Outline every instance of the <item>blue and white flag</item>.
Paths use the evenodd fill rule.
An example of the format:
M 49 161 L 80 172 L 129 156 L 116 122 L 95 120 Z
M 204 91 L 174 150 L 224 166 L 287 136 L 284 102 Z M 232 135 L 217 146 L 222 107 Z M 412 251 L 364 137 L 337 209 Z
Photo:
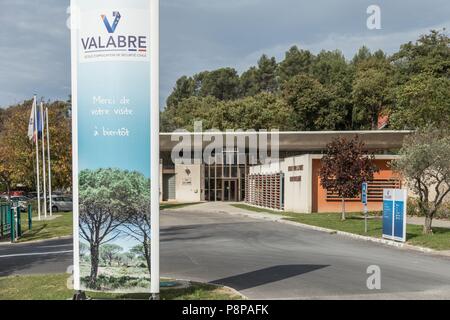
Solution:
M 41 113 L 39 109 L 37 106 L 36 98 L 35 96 L 33 102 L 32 106 L 28 129 L 28 137 L 30 141 L 36 142 L 36 139 L 40 139 L 42 138 L 43 130 L 43 120 L 45 121 L 45 116 L 42 121 L 41 118 Z
M 29 121 L 28 132 L 28 137 L 30 141 L 33 140 L 34 142 L 35 126 L 35 120 L 36 102 L 36 97 L 34 97 L 32 107 Z
M 42 139 L 43 135 L 43 124 L 45 120 L 45 116 L 43 115 L 42 108 L 38 108 L 37 111 L 37 120 L 36 118 L 37 124 L 37 139 Z M 36 141 L 36 136 L 35 139 L 34 141 Z

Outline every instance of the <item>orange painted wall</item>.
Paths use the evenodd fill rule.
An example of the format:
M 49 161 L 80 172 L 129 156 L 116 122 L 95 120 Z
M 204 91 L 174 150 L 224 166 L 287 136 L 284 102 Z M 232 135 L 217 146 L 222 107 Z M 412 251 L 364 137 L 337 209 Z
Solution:
M 341 201 L 327 201 L 326 197 L 327 191 L 321 186 L 319 173 L 321 166 L 321 161 L 318 159 L 314 159 L 312 169 L 312 212 L 318 212 L 322 213 L 329 212 L 341 212 Z M 374 179 L 389 179 L 397 177 L 388 166 L 389 160 L 375 160 L 374 162 L 380 171 L 374 175 Z M 360 200 L 351 201 L 349 199 L 346 203 L 346 212 L 359 212 L 363 211 L 363 206 Z M 368 207 L 370 211 L 382 211 L 382 201 L 369 201 Z

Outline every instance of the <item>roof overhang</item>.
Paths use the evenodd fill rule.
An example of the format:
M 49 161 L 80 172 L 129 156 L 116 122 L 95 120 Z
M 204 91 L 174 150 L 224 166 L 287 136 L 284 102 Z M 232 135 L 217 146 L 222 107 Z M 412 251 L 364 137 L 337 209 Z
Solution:
M 236 142 L 238 137 L 244 137 L 259 141 L 262 136 L 267 137 L 268 147 L 271 147 L 272 140 L 276 140 L 275 134 L 278 134 L 279 148 L 280 152 L 308 152 L 321 151 L 325 149 L 327 144 L 338 137 L 344 137 L 348 139 L 358 136 L 365 144 L 368 150 L 372 151 L 381 150 L 393 150 L 401 148 L 403 144 L 404 138 L 412 133 L 412 131 L 395 131 L 382 130 L 378 131 L 328 131 L 294 132 L 263 133 L 253 132 L 211 132 L 195 133 L 187 132 L 165 133 L 160 133 L 160 148 L 162 152 L 170 152 L 181 141 L 191 141 L 191 145 L 194 146 L 194 140 L 202 141 L 202 147 L 204 148 L 217 138 L 222 139 L 224 142 L 228 140 Z

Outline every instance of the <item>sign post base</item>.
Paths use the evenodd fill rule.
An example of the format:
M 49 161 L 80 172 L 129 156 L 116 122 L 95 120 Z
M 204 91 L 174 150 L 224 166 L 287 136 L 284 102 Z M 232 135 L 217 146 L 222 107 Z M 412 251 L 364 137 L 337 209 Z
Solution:
M 74 295 L 72 300 L 76 301 L 81 300 L 87 300 L 87 299 L 86 295 L 84 291 L 76 291 Z
M 160 299 L 160 294 L 153 293 L 150 298 L 149 300 L 155 301 L 159 301 Z

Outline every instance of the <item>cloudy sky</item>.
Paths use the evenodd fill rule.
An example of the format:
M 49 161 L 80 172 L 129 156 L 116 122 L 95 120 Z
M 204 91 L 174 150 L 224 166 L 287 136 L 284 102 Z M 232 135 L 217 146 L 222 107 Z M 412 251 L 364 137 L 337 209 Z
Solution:
M 431 29 L 450 28 L 450 1 L 445 0 L 253 0 L 161 0 L 161 85 L 162 105 L 180 75 L 188 75 L 205 70 L 229 66 L 234 67 L 240 72 L 253 65 L 261 54 L 266 53 L 281 60 L 286 50 L 294 44 L 317 52 L 323 49 L 340 49 L 349 59 L 362 44 L 374 50 L 380 48 L 390 53 L 396 51 L 402 43 L 414 40 Z M 70 93 L 70 50 L 69 31 L 66 25 L 69 0 L 0 0 L 0 106 L 4 107 L 22 101 L 35 93 L 48 99 L 66 99 Z M 368 5 L 380 5 L 382 12 L 382 30 L 369 30 L 366 25 Z

